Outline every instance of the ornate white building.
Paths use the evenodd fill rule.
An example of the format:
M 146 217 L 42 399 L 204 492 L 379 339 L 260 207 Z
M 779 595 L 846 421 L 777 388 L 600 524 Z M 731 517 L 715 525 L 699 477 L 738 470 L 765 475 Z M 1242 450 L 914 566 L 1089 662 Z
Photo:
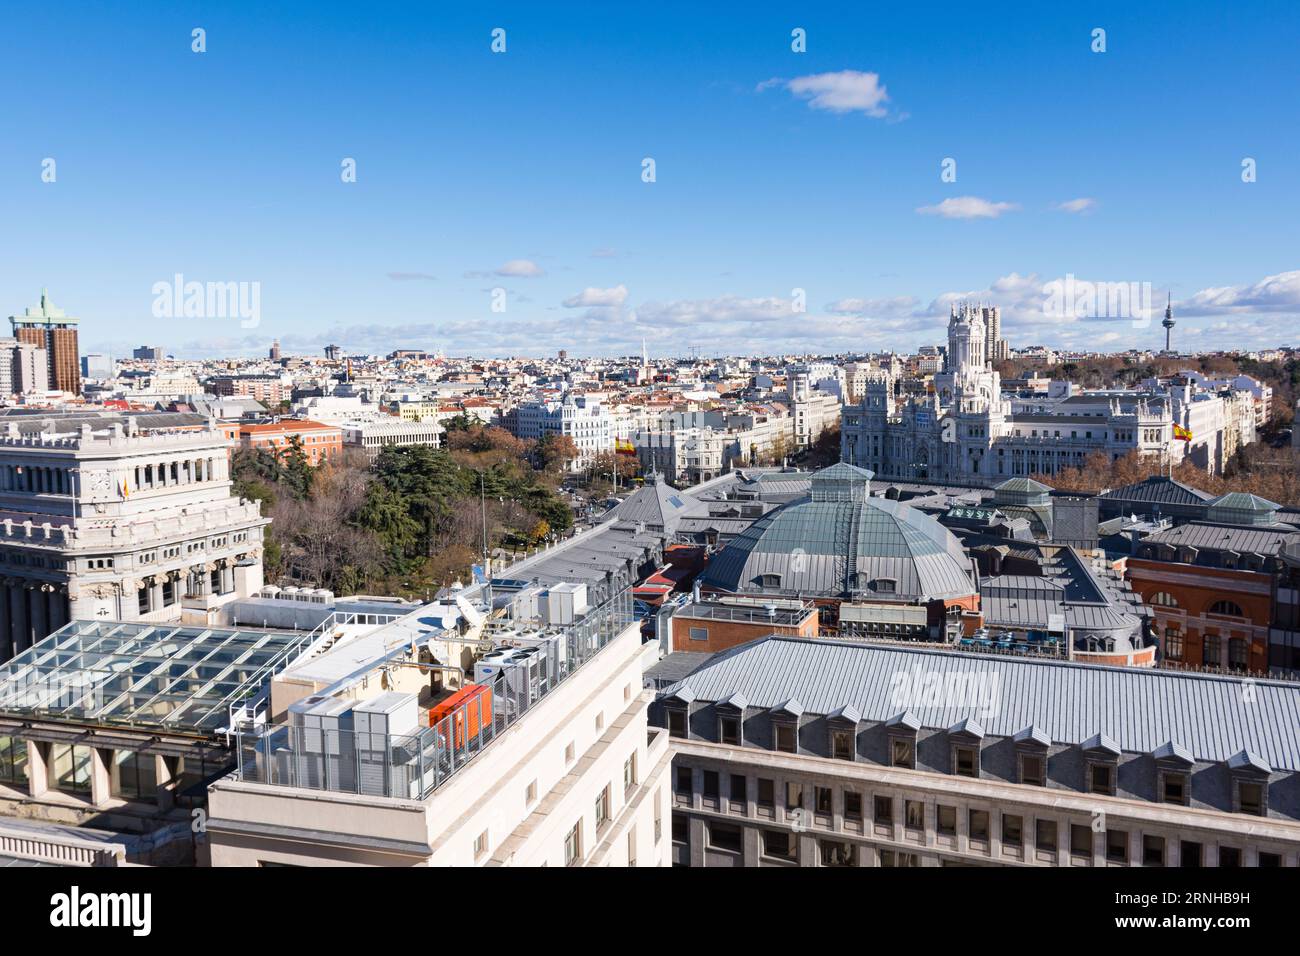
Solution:
M 8 659 L 72 619 L 194 623 L 198 625 L 224 624 L 223 609 L 234 600 L 255 594 L 262 585 L 262 534 L 267 523 L 256 503 L 231 496 L 228 436 L 214 421 L 190 414 L 126 414 L 83 412 L 10 414 L 0 417 L 0 662 Z
M 985 319 L 997 310 L 965 304 L 950 310 L 947 361 L 923 396 L 900 397 L 894 376 L 878 372 L 868 377 L 860 403 L 842 407 L 842 460 L 870 470 L 881 478 L 990 486 L 1015 475 L 1052 474 L 1066 467 L 1079 467 L 1092 452 L 1102 451 L 1117 459 L 1134 450 L 1182 459 L 1187 446 L 1174 440 L 1173 425 L 1178 408 L 1173 396 L 1132 392 L 1101 396 L 1077 396 L 1032 406 L 1012 402 L 1002 391 L 1000 376 L 992 367 L 995 357 L 989 354 L 991 340 Z

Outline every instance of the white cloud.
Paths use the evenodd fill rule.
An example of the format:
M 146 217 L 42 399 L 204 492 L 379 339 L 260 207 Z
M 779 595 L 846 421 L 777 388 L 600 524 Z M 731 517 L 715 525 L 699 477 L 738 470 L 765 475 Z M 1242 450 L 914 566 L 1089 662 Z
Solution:
M 850 70 L 800 76 L 785 82 L 775 78 L 758 84 L 757 91 L 783 84 L 792 94 L 807 101 L 811 108 L 837 113 L 860 112 L 872 117 L 883 118 L 887 115 L 888 94 L 877 73 Z
M 1300 269 L 1268 276 L 1253 284 L 1205 288 L 1184 301 L 1175 304 L 1175 310 L 1189 316 L 1255 313 L 1300 313 Z
M 973 196 L 947 198 L 936 205 L 918 207 L 915 212 L 924 215 L 936 215 L 952 219 L 995 219 L 1005 213 L 1019 209 L 1018 204 L 1006 202 L 996 202 Z
M 506 277 L 524 278 L 539 277 L 546 274 L 533 260 L 523 259 L 514 259 L 507 262 L 495 271 L 495 275 Z
M 628 297 L 628 291 L 625 285 L 621 284 L 613 288 L 603 289 L 592 287 L 587 287 L 580 293 L 565 299 L 562 304 L 568 308 L 617 308 L 622 306 Z
M 1087 197 L 1080 197 L 1055 204 L 1054 208 L 1057 210 L 1074 214 L 1086 214 L 1091 212 L 1097 207 L 1097 200 Z

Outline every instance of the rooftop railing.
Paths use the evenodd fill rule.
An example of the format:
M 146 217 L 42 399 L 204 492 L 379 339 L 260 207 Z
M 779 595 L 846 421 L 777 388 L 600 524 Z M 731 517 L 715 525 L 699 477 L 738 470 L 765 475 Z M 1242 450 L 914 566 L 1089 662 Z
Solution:
M 435 723 L 405 735 L 375 734 L 346 729 L 329 730 L 285 724 L 262 728 L 242 723 L 235 725 L 236 779 L 277 786 L 408 799 L 425 799 L 442 787 L 501 735 L 635 622 L 631 589 L 623 590 L 569 624 L 548 626 L 543 634 L 560 636 L 559 654 L 546 660 L 552 666 L 535 669 L 502 670 L 486 685 L 491 693 L 474 696 Z

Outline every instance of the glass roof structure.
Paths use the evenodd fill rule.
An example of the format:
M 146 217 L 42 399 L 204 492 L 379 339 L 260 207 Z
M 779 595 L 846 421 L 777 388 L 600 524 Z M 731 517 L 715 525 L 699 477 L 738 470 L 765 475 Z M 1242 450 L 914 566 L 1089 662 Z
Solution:
M 69 623 L 0 667 L 0 712 L 18 715 L 35 715 L 80 722 L 188 733 L 211 733 L 228 723 L 230 703 L 257 693 L 307 645 L 307 632 L 274 632 L 132 622 L 76 621 Z

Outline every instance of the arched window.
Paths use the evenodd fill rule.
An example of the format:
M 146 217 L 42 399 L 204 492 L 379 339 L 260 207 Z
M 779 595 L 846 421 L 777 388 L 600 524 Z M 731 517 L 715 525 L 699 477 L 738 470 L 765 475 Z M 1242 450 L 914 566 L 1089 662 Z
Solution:
M 1171 607 L 1178 607 L 1178 602 L 1172 595 L 1167 592 L 1158 592 L 1150 598 L 1149 603 L 1154 606 Z
M 1226 600 L 1219 600 L 1209 607 L 1207 613 L 1225 616 L 1245 617 L 1244 613 L 1241 607 L 1234 602 Z

